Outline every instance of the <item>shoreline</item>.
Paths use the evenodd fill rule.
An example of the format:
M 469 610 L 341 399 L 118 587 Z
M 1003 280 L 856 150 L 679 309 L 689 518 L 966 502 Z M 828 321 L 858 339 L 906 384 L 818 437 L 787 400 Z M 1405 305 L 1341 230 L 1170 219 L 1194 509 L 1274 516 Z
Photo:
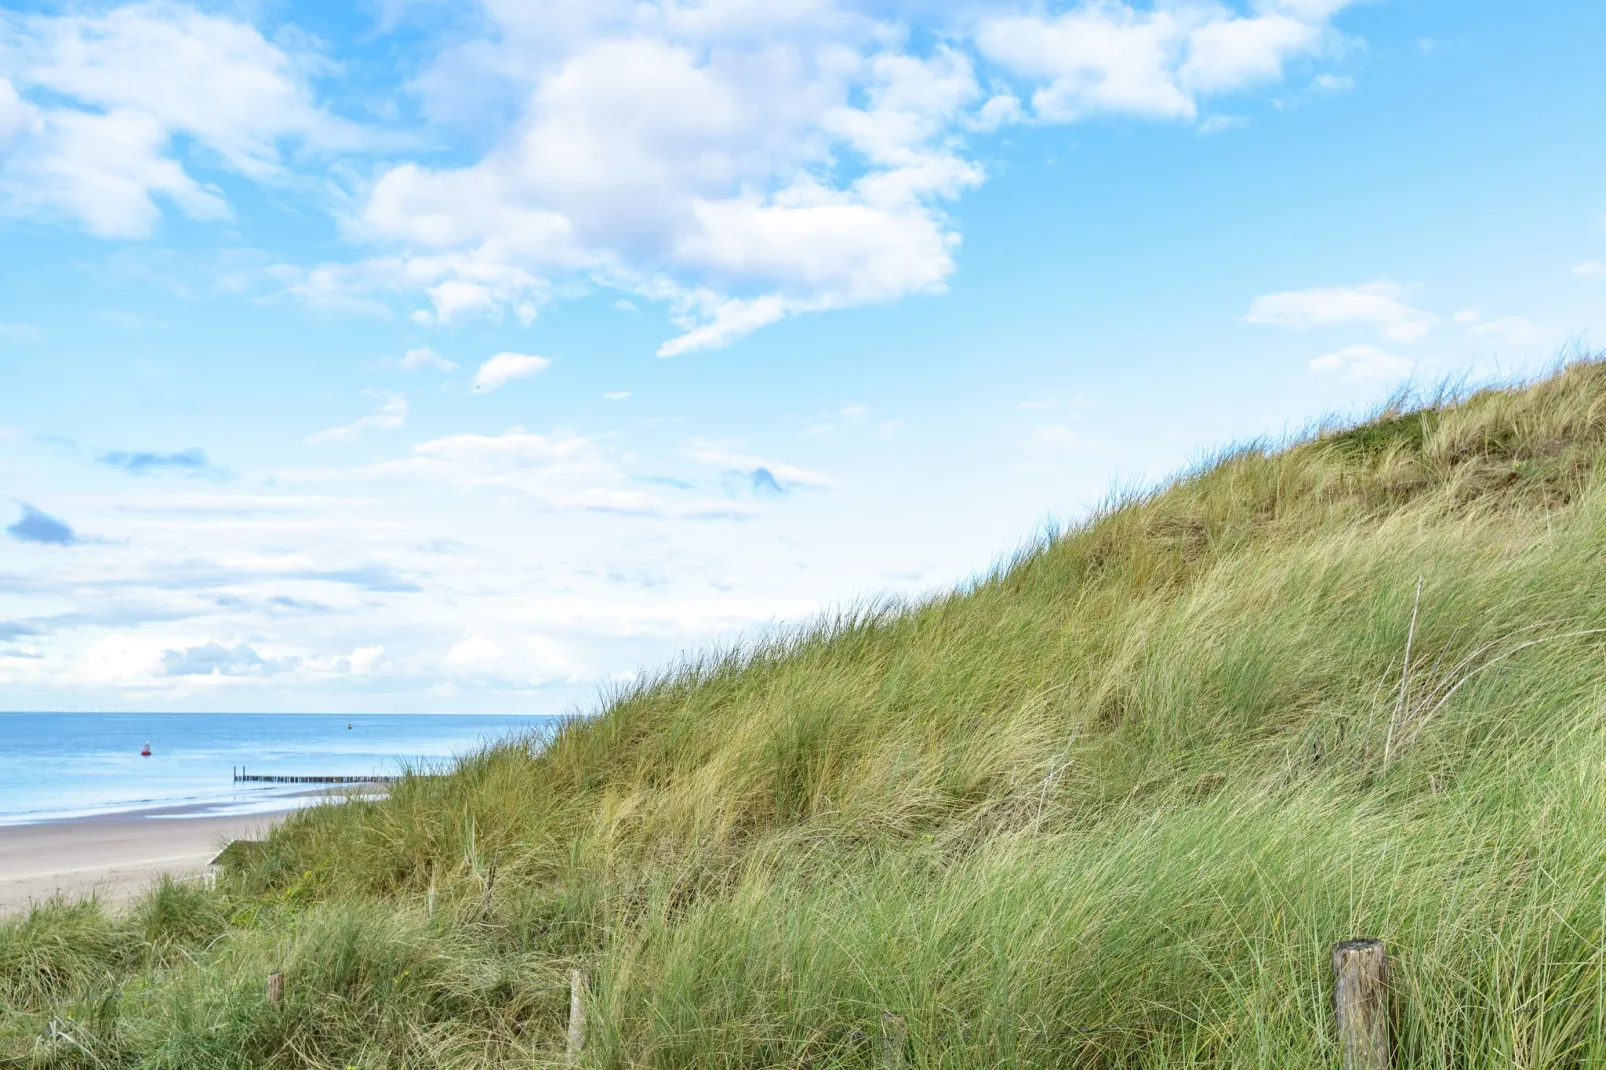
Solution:
M 0 826 L 0 920 L 58 894 L 74 899 L 91 895 L 118 906 L 136 897 L 165 873 L 178 877 L 195 877 L 229 840 L 259 838 L 310 798 L 353 794 L 349 785 L 339 790 L 311 790 L 278 797 L 284 808 L 250 813 L 217 813 L 219 803 L 190 803 Z

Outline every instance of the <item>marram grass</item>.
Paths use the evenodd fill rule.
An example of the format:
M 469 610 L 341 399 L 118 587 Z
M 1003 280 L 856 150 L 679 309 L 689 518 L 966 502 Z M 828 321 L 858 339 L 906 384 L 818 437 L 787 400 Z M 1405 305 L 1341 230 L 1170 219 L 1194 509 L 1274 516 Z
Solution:
M 757 646 L 684 665 L 612 699 L 596 718 L 572 721 L 547 748 L 515 740 L 466 760 L 447 778 L 404 780 L 386 800 L 324 806 L 295 816 L 213 892 L 167 882 L 125 914 L 59 901 L 0 925 L 0 1064 L 45 1067 L 518 1067 L 562 1065 L 570 967 L 587 971 L 590 1067 L 868 1067 L 886 1064 L 886 1036 L 900 1036 L 906 1067 L 1336 1067 L 1327 949 L 1354 935 L 1387 940 L 1395 976 L 1397 1066 L 1606 1067 L 1606 469 L 1606 365 L 1580 361 L 1538 384 L 1388 412 L 1279 450 L 1245 448 L 1035 546 L 968 589 L 918 605 L 870 606 Z M 284 972 L 284 1006 L 268 1006 L 263 979 Z

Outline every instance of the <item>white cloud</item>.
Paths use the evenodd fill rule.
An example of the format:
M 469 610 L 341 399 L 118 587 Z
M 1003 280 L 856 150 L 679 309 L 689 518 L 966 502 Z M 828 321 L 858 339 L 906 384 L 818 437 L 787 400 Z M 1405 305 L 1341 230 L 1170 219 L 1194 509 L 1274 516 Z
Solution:
M 862 403 L 847 402 L 839 410 L 839 415 L 846 419 L 858 422 L 866 420 L 871 414 L 870 408 Z
M 1403 288 L 1391 283 L 1377 283 L 1362 286 L 1317 288 L 1264 295 L 1255 299 L 1246 317 L 1246 322 L 1302 329 L 1362 323 L 1375 327 L 1385 339 L 1408 343 L 1420 341 L 1428 335 L 1438 319 L 1433 314 L 1412 307 L 1402 302 Z
M 409 349 L 398 363 L 403 370 L 414 371 L 429 367 L 445 372 L 455 370 L 457 365 L 428 347 Z
M 408 477 L 450 488 L 508 490 L 526 495 L 556 510 L 677 518 L 746 519 L 756 513 L 749 505 L 726 502 L 673 502 L 631 486 L 625 474 L 592 439 L 566 432 L 543 435 L 515 429 L 500 435 L 458 434 L 415 444 L 408 456 L 343 472 L 308 474 L 314 478 L 366 476 Z
M 499 642 L 479 634 L 474 634 L 453 645 L 444 656 L 444 663 L 459 679 L 513 686 L 537 686 L 554 682 L 574 682 L 585 678 L 585 671 L 560 644 L 540 635 L 522 635 Z
M 1202 135 L 1212 135 L 1243 127 L 1249 122 L 1246 118 L 1240 116 L 1224 115 L 1214 115 L 1206 118 L 1199 123 L 1197 130 Z
M 355 675 L 371 675 L 380 661 L 384 653 L 384 647 L 380 645 L 372 645 L 355 648 L 345 660 L 349 672 Z
M 1465 308 L 1455 312 L 1452 318 L 1455 323 L 1461 325 L 1465 325 L 1477 323 L 1482 319 L 1481 314 L 1477 309 L 1469 308 Z
M 343 426 L 328 429 L 314 434 L 307 439 L 310 444 L 357 441 L 365 432 L 372 430 L 396 430 L 405 424 L 409 409 L 407 399 L 401 394 L 389 394 L 376 412 Z
M 473 380 L 472 389 L 478 392 L 488 393 L 497 390 L 511 381 L 532 376 L 544 371 L 551 363 L 550 359 L 538 356 L 507 352 L 495 354 L 481 365 Z
M 610 482 L 615 474 L 594 443 L 581 436 L 570 434 L 542 435 L 515 430 L 496 436 L 461 434 L 428 440 L 413 446 L 407 457 L 370 466 L 363 471 L 379 475 L 402 475 L 460 487 L 491 486 L 517 489 L 554 502 L 565 499 L 577 491 Z
M 1193 119 L 1203 96 L 1237 91 L 1280 78 L 1287 60 L 1318 52 L 1333 33 L 1327 21 L 1349 2 L 1263 4 L 1254 15 L 1240 15 L 1220 5 L 1206 3 L 1162 5 L 1146 10 L 1113 0 L 1087 0 L 1062 13 L 1010 15 L 983 19 L 977 34 L 977 47 L 990 59 L 1038 85 L 1030 100 L 1037 119 L 1067 122 L 1102 112 L 1163 119 Z
M 505 655 L 504 649 L 494 641 L 479 635 L 474 635 L 454 645 L 445 656 L 447 664 L 455 666 L 473 666 L 500 661 Z
M 1396 380 L 1409 375 L 1415 367 L 1413 362 L 1371 345 L 1352 345 L 1317 357 L 1310 362 L 1309 367 L 1314 374 L 1335 374 L 1349 380 Z
M 0 143 L 3 143 L 35 121 L 35 110 L 22 100 L 11 81 L 6 78 L 0 78 Z
M 318 107 L 309 84 L 310 61 L 271 43 L 249 24 L 169 2 L 130 4 L 97 13 L 13 16 L 0 19 L 0 62 L 9 67 L 9 79 L 0 84 L 0 141 L 10 139 L 0 163 L 0 187 L 13 213 L 64 215 L 105 238 L 148 235 L 161 215 L 155 198 L 163 198 L 194 219 L 213 220 L 227 217 L 230 210 L 220 190 L 195 178 L 181 154 L 177 139 L 188 139 L 204 162 L 258 180 L 286 180 L 281 148 L 287 142 L 326 148 L 351 148 L 361 139 L 355 130 Z
M 676 5 L 643 4 L 591 19 L 578 15 L 569 35 L 548 23 L 537 28 L 510 11 L 493 8 L 502 36 L 492 49 L 528 73 L 528 109 L 514 128 L 480 162 L 456 170 L 400 165 L 379 177 L 361 210 L 361 225 L 370 238 L 399 247 L 408 275 L 421 280 L 433 306 L 414 314 L 424 324 L 538 306 L 548 278 L 577 272 L 637 296 L 665 302 L 682 334 L 662 345 L 664 357 L 720 345 L 791 315 L 941 291 L 952 271 L 956 238 L 935 205 L 982 181 L 981 169 L 960 155 L 951 133 L 981 96 L 966 55 L 943 45 L 924 58 L 881 49 L 873 23 L 818 3 L 745 12 L 712 7 L 696 17 Z M 850 180 L 834 178 L 843 153 L 864 165 Z M 988 122 L 1004 118 L 995 104 Z
M 825 489 L 839 486 L 838 481 L 828 476 L 793 465 L 768 460 L 733 449 L 722 443 L 695 441 L 685 450 L 688 457 L 701 463 L 737 471 L 749 476 L 766 474 L 784 489 L 799 487 L 814 489 Z
M 1025 116 L 1019 99 L 1011 93 L 1001 93 L 990 97 L 969 122 L 970 128 L 981 131 L 992 131 L 1004 126 L 1020 123 Z
M 412 322 L 433 328 L 485 316 L 531 323 L 556 292 L 600 285 L 665 306 L 679 334 L 660 345 L 663 357 L 726 344 L 789 317 L 943 292 L 953 272 L 960 238 L 945 205 L 987 178 L 962 138 L 1020 121 L 1062 122 L 1097 113 L 1195 119 L 1202 100 L 1280 79 L 1290 59 L 1320 54 L 1338 35 L 1329 22 L 1350 0 L 1262 0 L 1246 15 L 1207 0 L 1139 7 L 1116 0 L 1085 0 L 1064 13 L 969 17 L 925 35 L 881 4 L 870 14 L 843 1 L 613 0 L 528 4 L 486 0 L 479 35 L 448 44 L 412 82 L 427 115 L 443 124 L 472 124 L 484 154 L 458 167 L 402 160 L 356 188 L 342 221 L 348 238 L 369 243 L 373 255 L 353 263 L 277 268 L 282 291 L 326 307 L 386 313 L 401 299 Z M 332 68 L 294 37 L 165 0 L 82 13 L 0 20 L 0 140 L 8 140 L 2 179 L 16 210 L 62 213 L 109 237 L 149 234 L 167 201 L 195 219 L 225 219 L 231 205 L 198 168 L 211 164 L 259 182 L 307 182 L 287 166 L 290 149 L 348 150 L 373 140 L 319 105 L 313 78 Z M 1236 121 L 1218 115 L 1200 124 L 1208 134 Z M 976 64 L 991 63 L 984 88 Z
M 101 637 L 92 643 L 75 658 L 72 673 L 73 677 L 89 684 L 125 687 L 151 683 L 157 676 L 164 652 L 172 644 L 164 638 L 119 632 Z
M 1572 274 L 1578 276 L 1606 276 L 1606 262 L 1593 260 L 1581 262 L 1573 267 Z
M 320 306 L 388 314 L 404 298 L 411 321 L 431 328 L 483 316 L 531 323 L 556 291 L 597 284 L 665 305 L 679 333 L 659 347 L 664 357 L 726 344 L 786 317 L 943 292 L 953 272 L 959 237 L 945 204 L 986 179 L 962 137 L 1025 120 L 1060 121 L 1103 110 L 1156 118 L 1195 116 L 1199 99 L 1278 79 L 1289 58 L 1318 53 L 1335 34 L 1328 22 L 1349 0 L 1266 0 L 1245 16 L 1205 0 L 1142 9 L 1112 0 L 1089 0 L 1060 15 L 958 20 L 922 35 L 893 7 L 834 0 L 716 0 L 691 6 L 675 0 L 554 0 L 535 5 L 486 0 L 474 36 L 448 43 L 409 84 L 440 129 L 471 124 L 484 155 L 458 167 L 403 160 L 340 196 L 345 236 L 371 245 L 368 259 L 266 271 L 284 291 Z M 10 211 L 64 216 L 108 238 L 149 235 L 168 205 L 196 219 L 228 219 L 232 205 L 206 167 L 264 182 L 328 187 L 323 175 L 293 173 L 298 152 L 345 152 L 377 143 L 377 135 L 335 117 L 317 100 L 316 78 L 339 71 L 291 27 L 269 33 L 243 20 L 251 5 L 215 13 L 170 0 L 0 18 L 0 191 Z M 985 88 L 975 69 L 980 58 L 994 63 Z
M 603 398 L 609 401 L 621 401 L 627 399 L 631 396 L 631 392 L 627 391 L 610 391 L 604 393 Z

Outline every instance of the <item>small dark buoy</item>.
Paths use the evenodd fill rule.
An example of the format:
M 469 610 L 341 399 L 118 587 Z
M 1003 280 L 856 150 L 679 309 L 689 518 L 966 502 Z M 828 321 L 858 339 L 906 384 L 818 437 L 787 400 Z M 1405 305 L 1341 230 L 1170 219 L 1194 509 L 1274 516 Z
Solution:
M 353 726 L 349 721 L 347 726 L 348 730 L 351 730 Z
M 152 753 L 151 747 L 149 742 L 146 742 L 140 752 L 142 756 L 149 757 Z

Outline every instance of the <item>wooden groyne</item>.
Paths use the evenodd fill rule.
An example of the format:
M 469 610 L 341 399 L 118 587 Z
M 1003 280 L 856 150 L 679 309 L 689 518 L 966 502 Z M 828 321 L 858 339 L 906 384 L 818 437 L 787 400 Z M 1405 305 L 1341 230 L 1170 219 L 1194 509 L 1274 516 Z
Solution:
M 310 775 L 294 776 L 246 774 L 243 767 L 233 771 L 233 782 L 329 784 L 388 783 L 396 782 L 401 777 L 373 775 Z

